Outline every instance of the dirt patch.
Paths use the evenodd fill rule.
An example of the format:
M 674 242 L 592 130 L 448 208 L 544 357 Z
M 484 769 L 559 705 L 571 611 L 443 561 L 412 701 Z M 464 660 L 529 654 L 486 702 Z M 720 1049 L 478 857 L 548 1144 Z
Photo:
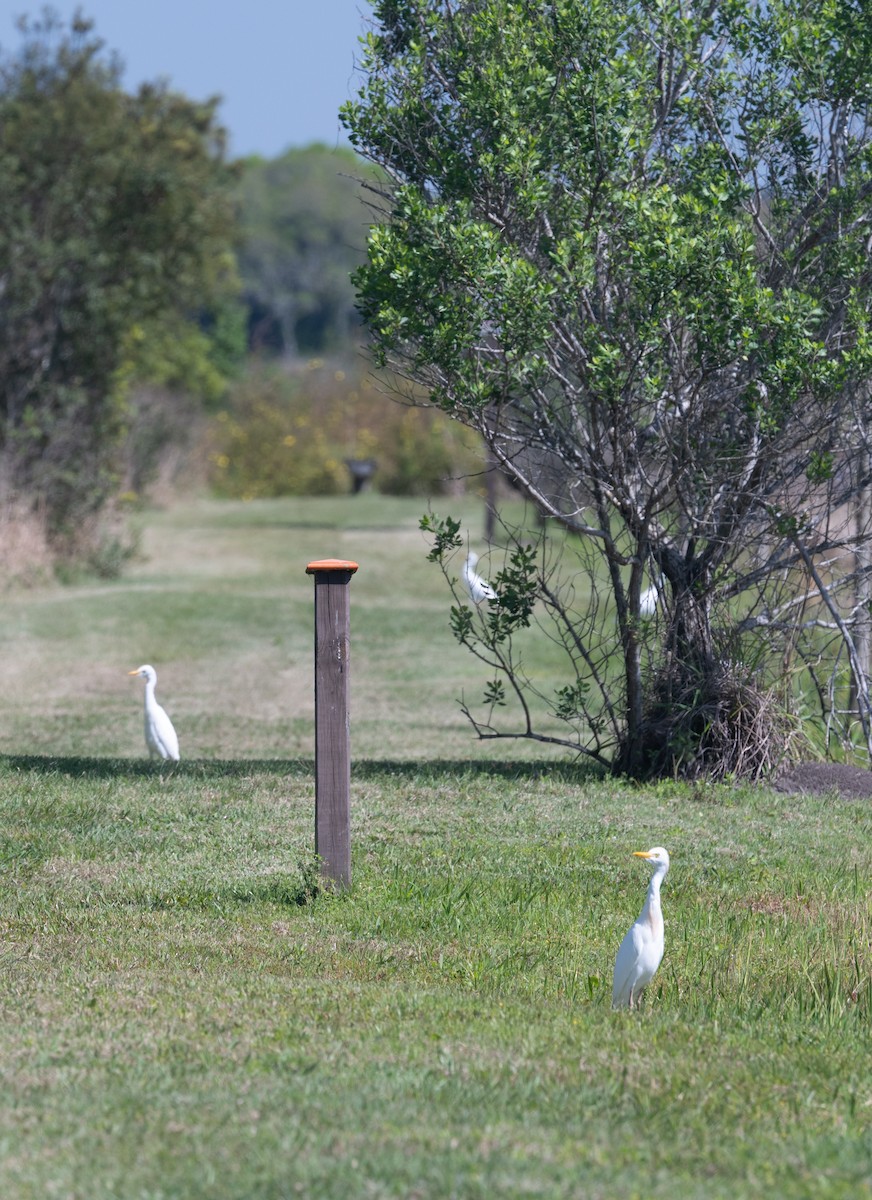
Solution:
M 794 766 L 780 775 L 773 785 L 775 791 L 790 794 L 809 794 L 818 795 L 834 792 L 846 798 L 872 798 L 872 771 L 860 767 L 838 763 L 806 762 Z

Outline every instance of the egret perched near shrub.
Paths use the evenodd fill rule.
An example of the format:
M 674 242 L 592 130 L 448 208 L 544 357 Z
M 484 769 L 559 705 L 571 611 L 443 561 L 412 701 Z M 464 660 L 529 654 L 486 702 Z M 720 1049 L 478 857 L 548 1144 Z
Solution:
M 470 551 L 465 562 L 462 573 L 463 580 L 473 602 L 477 605 L 486 600 L 498 600 L 498 596 L 491 584 L 478 575 L 474 569 L 479 559 L 478 555 L 474 552 Z
M 661 575 L 654 579 L 651 584 L 640 594 L 639 613 L 644 618 L 654 617 L 658 607 L 665 607 L 665 595 L 666 583 L 665 578 Z
M 662 847 L 655 847 L 643 852 L 634 852 L 635 856 L 648 860 L 654 867 L 643 908 L 638 918 L 628 931 L 619 948 L 615 964 L 613 983 L 613 1007 L 634 1007 L 642 991 L 654 975 L 662 959 L 664 951 L 664 924 L 660 900 L 660 886 L 670 866 L 669 853 Z
M 639 607 L 640 615 L 644 617 L 650 617 L 655 614 L 659 600 L 659 590 L 656 586 L 651 585 L 641 594 Z
M 145 680 L 144 712 L 145 720 L 145 739 L 150 755 L 158 757 L 163 760 L 178 762 L 180 757 L 178 738 L 169 716 L 156 699 L 155 692 L 157 673 L 152 665 L 144 665 L 128 673 L 132 676 L 136 676 Z

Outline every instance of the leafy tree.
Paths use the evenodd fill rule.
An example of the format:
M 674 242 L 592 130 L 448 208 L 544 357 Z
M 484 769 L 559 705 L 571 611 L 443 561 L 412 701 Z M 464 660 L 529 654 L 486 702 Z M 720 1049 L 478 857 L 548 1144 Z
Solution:
M 216 122 L 216 100 L 197 104 L 160 86 L 145 85 L 133 96 L 122 90 L 119 62 L 106 56 L 88 21 L 77 16 L 66 29 L 48 9 L 40 22 L 22 22 L 23 48 L 0 64 L 0 270 L 0 484 L 5 495 L 25 496 L 45 517 L 55 544 L 72 542 L 115 489 L 116 454 L 125 423 L 125 381 L 133 373 L 147 332 L 166 327 L 171 318 L 184 331 L 186 318 L 219 293 L 232 275 L 230 171 L 224 162 L 224 134 Z
M 870 247 L 872 243 L 872 24 L 867 0 L 770 0 L 560 0 L 528 4 L 513 0 L 377 0 L 363 58 L 365 86 L 343 113 L 354 147 L 387 174 L 390 217 L 374 228 L 357 285 L 378 358 L 426 386 L 433 401 L 482 433 L 494 457 L 547 519 L 570 534 L 561 560 L 556 540 L 545 547 L 534 578 L 513 550 L 505 574 L 526 618 L 544 620 L 566 650 L 567 678 L 544 698 L 568 745 L 631 775 L 676 771 L 758 775 L 777 764 L 796 728 L 785 714 L 819 715 L 827 736 L 872 747 L 868 685 L 869 509 Z M 513 646 L 526 623 L 458 605 L 454 632 L 491 664 L 527 714 L 520 727 L 477 721 L 482 736 L 539 736 L 527 703 L 535 686 L 522 675 Z M 441 524 L 434 553 L 449 569 L 459 532 Z M 506 694 L 490 687 L 488 713 Z
M 291 149 L 274 160 L 250 159 L 245 165 L 238 191 L 241 224 L 239 263 L 251 314 L 251 342 L 255 349 L 267 348 L 292 355 L 319 354 L 343 347 L 359 326 L 350 274 L 363 260 L 368 224 L 366 209 L 361 205 L 357 176 L 371 172 L 352 151 L 316 145 L 302 149 Z

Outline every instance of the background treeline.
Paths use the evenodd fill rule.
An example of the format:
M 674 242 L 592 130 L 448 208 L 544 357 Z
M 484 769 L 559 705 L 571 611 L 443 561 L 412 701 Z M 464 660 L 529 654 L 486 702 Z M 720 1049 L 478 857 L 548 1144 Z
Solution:
M 374 459 L 373 487 L 398 493 L 457 489 L 479 469 L 479 454 L 470 437 L 438 413 L 396 405 L 368 365 L 350 275 L 363 259 L 368 214 L 359 183 L 368 170 L 350 150 L 293 149 L 274 160 L 229 161 L 215 99 L 199 103 L 158 84 L 125 91 L 121 66 L 83 18 L 66 25 L 48 10 L 39 20 L 21 20 L 19 46 L 0 60 L 0 430 L 0 548 L 8 576 L 73 564 L 116 573 L 130 550 L 124 507 L 180 487 L 211 486 L 223 495 L 253 496 L 350 491 L 349 459 Z

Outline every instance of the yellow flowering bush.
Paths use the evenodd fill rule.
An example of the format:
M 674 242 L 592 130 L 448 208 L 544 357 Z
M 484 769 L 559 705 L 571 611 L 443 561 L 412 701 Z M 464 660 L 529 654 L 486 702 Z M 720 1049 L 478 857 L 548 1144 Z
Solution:
M 385 386 L 361 368 L 340 367 L 318 358 L 297 369 L 255 366 L 229 392 L 225 407 L 211 422 L 209 436 L 209 480 L 217 495 L 238 498 L 337 494 L 352 490 L 348 460 L 372 460 L 375 464 L 372 487 L 390 494 L 426 495 L 463 490 L 467 479 L 481 471 L 481 453 L 472 434 L 435 410 L 399 404 L 388 395 Z

